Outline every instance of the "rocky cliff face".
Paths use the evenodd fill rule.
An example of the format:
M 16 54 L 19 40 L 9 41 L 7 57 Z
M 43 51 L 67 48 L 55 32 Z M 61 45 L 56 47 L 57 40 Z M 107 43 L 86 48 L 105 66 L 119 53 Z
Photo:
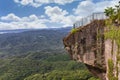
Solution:
M 105 40 L 104 34 L 105 28 L 105 24 L 103 20 L 96 20 L 87 25 L 82 27 L 79 27 L 75 33 L 71 33 L 71 31 L 63 40 L 63 41 L 65 48 L 71 56 L 71 58 L 79 62 L 81 62 L 85 63 L 85 64 L 91 73 L 92 73 L 97 77 L 98 77 L 102 80 L 108 80 L 108 64 L 109 66 L 108 62 L 108 59 L 112 59 L 113 60 L 115 65 L 116 65 L 116 57 L 115 59 L 116 54 L 112 55 L 110 54 L 111 50 L 115 53 L 116 53 L 117 49 L 117 47 L 115 43 L 111 42 L 111 40 Z M 114 69 L 114 73 L 112 73 L 116 76 L 117 76 L 116 73 L 119 75 L 120 74 L 115 71 L 117 69 Z M 114 47 L 111 46 L 114 44 Z M 118 79 L 119 80 L 120 80 L 120 78 Z M 112 80 L 114 80 L 113 78 Z

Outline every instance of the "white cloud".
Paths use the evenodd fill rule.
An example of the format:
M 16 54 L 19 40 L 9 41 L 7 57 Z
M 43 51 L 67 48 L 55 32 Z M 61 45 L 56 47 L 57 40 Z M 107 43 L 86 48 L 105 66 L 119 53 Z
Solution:
M 44 4 L 54 3 L 63 5 L 69 3 L 73 2 L 75 0 L 14 0 L 14 2 L 18 3 L 25 6 L 26 5 L 32 6 L 35 7 L 39 7 Z
M 63 18 L 64 16 L 68 14 L 69 13 L 65 10 L 60 9 L 58 6 L 53 7 L 49 6 L 48 6 L 46 7 L 45 8 L 45 13 L 52 21 L 53 22 L 60 22 Z
M 117 0 L 107 1 L 103 1 L 94 3 L 93 0 L 84 0 L 80 2 L 76 9 L 72 10 L 74 11 L 74 14 L 71 14 L 65 10 L 64 10 L 57 6 L 52 7 L 50 6 L 45 7 L 45 13 L 49 18 L 52 24 L 53 22 L 56 23 L 54 22 L 59 23 L 64 25 L 62 26 L 70 26 L 77 21 L 78 21 L 83 17 L 87 16 L 93 13 L 94 12 L 103 12 L 106 7 L 110 6 L 114 6 L 118 1 Z
M 49 6 L 45 7 L 45 13 L 50 19 L 51 24 L 52 23 L 56 23 L 54 22 L 63 24 L 63 26 L 61 27 L 71 26 L 74 22 L 78 20 L 79 17 L 80 19 L 80 16 L 78 16 L 70 15 L 67 11 L 62 9 L 57 6 L 51 7 L 52 6 Z
M 0 30 L 6 30 L 19 29 L 38 29 L 47 28 L 46 25 L 40 23 L 34 22 L 31 23 L 27 22 L 12 22 L 10 23 L 0 22 Z
M 82 16 L 86 16 L 92 14 L 94 12 L 104 12 L 104 9 L 107 7 L 113 6 L 118 3 L 119 0 L 105 0 L 95 3 L 94 4 L 93 0 L 83 0 L 85 1 L 81 1 L 77 7 L 78 8 L 73 9 L 73 10 L 76 16 L 77 15 Z
M 79 19 L 81 18 L 88 15 L 92 14 L 94 12 L 100 12 L 105 10 L 103 9 L 109 6 L 113 6 L 118 3 L 118 0 L 103 0 L 99 2 L 94 3 L 93 0 L 83 0 L 77 5 L 76 5 L 77 7 L 73 9 L 73 13 L 70 13 L 66 10 L 64 10 L 58 6 L 47 6 L 43 9 L 45 9 L 45 15 L 36 16 L 35 14 L 31 14 L 30 16 L 23 17 L 19 17 L 12 13 L 9 14 L 5 16 L 0 17 L 0 29 L 26 29 L 35 28 L 33 29 L 49 28 L 53 27 L 56 28 L 70 26 L 77 21 L 81 20 Z M 19 3 L 23 5 L 30 5 L 35 7 L 35 6 L 37 7 L 43 4 L 53 3 L 53 2 L 58 4 L 62 4 L 71 3 L 73 0 L 43 0 L 14 0 L 17 3 Z
M 1 17 L 1 20 L 14 21 L 19 21 L 21 19 L 12 13 L 11 13 L 6 16 Z
M 48 14 L 48 18 L 45 17 L 45 15 L 37 16 L 34 14 L 31 15 L 26 17 L 19 17 L 12 13 L 9 14 L 5 16 L 0 17 L 0 30 L 16 29 L 39 29 L 46 28 L 50 28 L 55 27 L 53 28 L 65 27 L 73 24 L 71 20 L 75 20 L 71 18 L 73 18 L 73 16 L 65 16 L 69 13 L 67 11 L 63 10 L 58 7 L 51 7 L 49 6 L 45 8 L 47 9 L 46 12 L 47 16 Z M 56 11 L 57 9 L 57 13 Z M 65 25 L 67 26 L 64 26 Z
M 74 1 L 76 0 L 54 0 L 53 2 L 55 3 L 64 5 L 64 4 L 73 2 Z
M 45 8 L 45 13 L 47 16 L 47 17 L 44 15 L 36 16 L 35 14 L 31 14 L 30 16 L 23 17 L 19 17 L 12 13 L 9 14 L 5 16 L 0 17 L 0 29 L 3 29 L 1 30 L 6 29 L 32 29 L 30 28 L 35 29 L 48 28 L 52 28 L 52 27 L 56 28 L 70 26 L 81 17 L 78 16 L 70 15 L 67 11 L 62 9 L 57 6 L 51 7 L 52 6 L 48 6 L 46 7 Z
M 104 9 L 108 7 L 113 7 L 117 4 L 119 0 L 110 0 L 112 1 L 106 0 L 107 1 L 103 1 L 95 4 L 95 12 L 101 12 L 99 11 L 104 12 Z
M 75 13 L 75 14 L 83 16 L 85 16 L 92 13 L 94 10 L 95 9 L 94 4 L 93 2 L 89 0 L 85 0 L 85 1 L 80 2 L 76 9 L 74 9 Z
M 0 18 L 1 20 L 0 25 L 0 29 L 4 30 L 5 29 L 37 29 L 46 28 L 48 27 L 44 24 L 49 21 L 48 20 L 39 18 L 38 16 L 34 15 L 34 14 L 27 17 L 23 17 L 21 18 L 12 13 L 11 13 L 6 16 L 4 16 Z

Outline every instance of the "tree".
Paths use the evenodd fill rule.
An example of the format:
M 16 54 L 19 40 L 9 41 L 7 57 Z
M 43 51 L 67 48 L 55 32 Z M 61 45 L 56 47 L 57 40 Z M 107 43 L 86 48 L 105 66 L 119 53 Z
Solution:
M 107 7 L 104 12 L 105 14 L 105 15 L 109 17 L 109 21 L 110 19 L 112 23 L 115 23 L 120 24 L 120 1 L 117 3 L 119 4 L 114 6 L 116 7 Z

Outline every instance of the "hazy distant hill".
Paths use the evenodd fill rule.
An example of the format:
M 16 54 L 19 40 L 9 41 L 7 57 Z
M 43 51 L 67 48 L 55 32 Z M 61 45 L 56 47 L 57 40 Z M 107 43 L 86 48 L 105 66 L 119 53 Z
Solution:
M 49 50 L 55 51 L 59 52 L 60 50 L 61 52 L 64 51 L 62 41 L 63 37 L 69 32 L 71 28 L 60 28 L 58 29 L 52 29 L 36 30 L 23 30 L 23 31 L 21 30 L 9 32 L 5 34 L 0 34 L 0 54 L 4 53 L 4 54 L 7 53 L 7 55 L 18 55 L 30 52 L 47 52 L 45 51 L 49 52 Z M 3 56 L 5 55 L 1 55 Z M 14 33 L 15 32 L 17 33 Z
M 19 33 L 27 31 L 30 31 L 32 29 L 21 29 L 17 30 L 0 30 L 0 34 L 11 33 Z

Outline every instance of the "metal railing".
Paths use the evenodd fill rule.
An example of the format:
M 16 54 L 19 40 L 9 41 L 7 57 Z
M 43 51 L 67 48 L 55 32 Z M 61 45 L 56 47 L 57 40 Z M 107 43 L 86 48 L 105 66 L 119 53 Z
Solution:
M 88 24 L 95 20 L 100 20 L 104 19 L 102 20 L 107 19 L 107 17 L 104 12 L 97 12 L 99 13 L 94 13 L 91 15 L 81 19 L 73 24 L 73 28 L 75 28 L 87 25 Z

